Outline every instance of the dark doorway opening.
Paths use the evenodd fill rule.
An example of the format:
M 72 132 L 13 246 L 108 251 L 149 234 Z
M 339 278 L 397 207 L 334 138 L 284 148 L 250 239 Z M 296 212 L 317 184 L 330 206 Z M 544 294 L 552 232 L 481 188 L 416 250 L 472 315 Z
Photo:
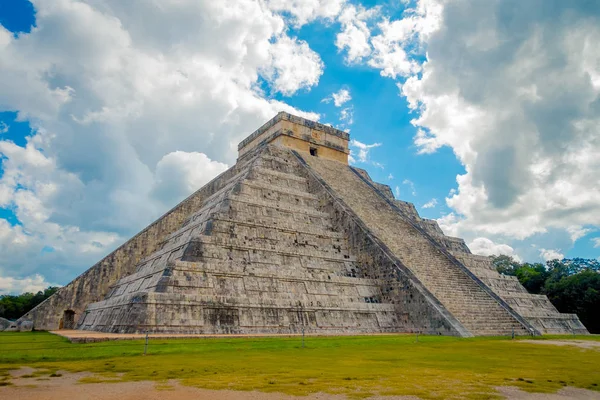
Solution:
M 65 310 L 63 314 L 63 320 L 62 329 L 75 329 L 75 312 L 72 310 Z
M 317 148 L 311 147 L 310 150 L 310 155 L 313 156 L 317 156 Z

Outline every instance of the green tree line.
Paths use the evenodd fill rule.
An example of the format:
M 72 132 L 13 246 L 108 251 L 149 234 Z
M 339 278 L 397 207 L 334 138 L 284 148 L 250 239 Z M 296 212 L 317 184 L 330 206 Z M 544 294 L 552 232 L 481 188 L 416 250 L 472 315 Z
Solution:
M 12 320 L 16 320 L 28 312 L 57 291 L 59 287 L 53 287 L 51 286 L 42 291 L 35 293 L 26 292 L 19 295 L 0 295 L 0 317 Z
M 574 313 L 578 315 L 581 321 L 591 333 L 600 333 L 600 262 L 595 259 L 578 258 L 548 261 L 544 264 L 540 263 L 521 263 L 508 256 L 503 255 L 499 256 L 492 256 L 493 263 L 498 271 L 502 274 L 516 276 L 520 282 L 531 294 L 545 294 L 556 308 L 562 313 Z

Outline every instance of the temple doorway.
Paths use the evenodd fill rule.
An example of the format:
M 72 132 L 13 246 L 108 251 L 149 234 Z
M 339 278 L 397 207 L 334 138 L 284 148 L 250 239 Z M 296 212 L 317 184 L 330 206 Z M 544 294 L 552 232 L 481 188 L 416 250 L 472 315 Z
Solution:
M 72 310 L 65 310 L 63 314 L 62 325 L 62 329 L 75 329 L 75 312 Z

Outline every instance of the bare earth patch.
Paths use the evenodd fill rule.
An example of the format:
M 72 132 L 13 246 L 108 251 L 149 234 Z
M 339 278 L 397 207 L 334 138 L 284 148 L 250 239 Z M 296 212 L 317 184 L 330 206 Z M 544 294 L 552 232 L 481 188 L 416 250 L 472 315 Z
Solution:
M 117 340 L 138 340 L 146 338 L 146 334 L 110 333 L 94 331 L 72 330 L 58 330 L 56 331 L 50 331 L 50 333 L 69 339 L 72 343 L 90 343 Z M 226 339 L 237 338 L 259 338 L 282 337 L 301 337 L 302 333 L 294 334 L 293 333 L 287 334 L 181 334 L 159 333 L 153 333 L 148 335 L 148 339 L 211 339 L 222 338 Z M 364 336 L 387 336 L 398 335 L 397 333 L 365 333 Z M 320 336 L 333 336 L 325 334 L 315 334 L 314 333 L 304 335 L 313 337 Z M 344 334 L 336 333 L 335 336 L 354 336 L 351 334 Z
M 17 370 L 11 371 L 11 385 L 0 387 L 0 398 L 48 400 L 78 399 L 85 400 L 106 400 L 111 399 L 134 400 L 186 400 L 190 399 L 203 400 L 347 400 L 347 396 L 318 393 L 303 397 L 287 395 L 280 393 L 267 393 L 252 391 L 212 390 L 183 386 L 174 380 L 157 382 L 151 381 L 123 382 L 80 383 L 80 379 L 94 377 L 89 373 L 70 373 L 61 371 L 49 376 L 29 367 L 23 367 Z M 588 390 L 570 387 L 566 387 L 554 394 L 542 393 L 528 393 L 514 387 L 497 387 L 498 392 L 507 399 L 524 400 L 565 400 L 569 399 L 584 400 L 600 399 L 600 393 Z M 368 400 L 419 400 L 416 396 L 374 396 Z
M 567 346 L 575 346 L 587 349 L 595 349 L 600 350 L 600 341 L 572 340 L 519 340 L 518 342 L 534 344 L 550 345 Z
M 307 396 L 292 396 L 279 393 L 266 393 L 254 391 L 211 390 L 184 386 L 174 380 L 158 382 L 151 381 L 123 382 L 79 383 L 82 378 L 89 378 L 94 375 L 87 373 L 69 373 L 65 371 L 59 371 L 59 376 L 52 378 L 47 376 L 39 377 L 31 377 L 39 371 L 29 367 L 23 367 L 17 370 L 11 371 L 11 385 L 0 387 L 0 398 L 48 400 L 63 400 L 67 399 L 90 400 L 106 400 L 110 399 L 133 400 L 231 400 L 347 400 L 347 396 L 318 393 Z M 418 400 L 415 396 L 398 396 L 396 397 L 372 397 L 371 400 Z
M 600 393 L 584 389 L 570 387 L 566 387 L 553 394 L 545 393 L 531 393 L 522 391 L 515 387 L 496 387 L 497 390 L 508 399 L 521 400 L 569 400 L 573 399 L 580 400 L 589 400 L 600 399 Z

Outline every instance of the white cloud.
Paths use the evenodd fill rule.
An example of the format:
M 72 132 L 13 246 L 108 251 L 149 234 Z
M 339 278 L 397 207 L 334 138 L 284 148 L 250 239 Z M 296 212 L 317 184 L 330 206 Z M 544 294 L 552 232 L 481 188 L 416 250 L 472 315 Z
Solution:
M 456 233 L 472 232 L 488 235 L 500 235 L 522 239 L 556 228 L 567 230 L 573 242 L 586 234 L 583 225 L 600 225 L 600 188 L 589 185 L 600 169 L 600 143 L 594 127 L 600 122 L 600 107 L 596 107 L 600 89 L 594 78 L 600 74 L 590 63 L 600 59 L 600 27 L 590 19 L 587 11 L 561 7 L 553 7 L 553 17 L 547 18 L 522 3 L 511 12 L 517 13 L 526 12 L 535 22 L 519 22 L 511 29 L 503 29 L 498 25 L 499 9 L 479 6 L 473 0 L 455 4 L 440 25 L 444 28 L 429 33 L 427 57 L 421 77 L 413 76 L 402 85 L 402 91 L 412 108 L 420 113 L 412 123 L 420 128 L 414 142 L 424 152 L 431 152 L 442 146 L 450 146 L 465 167 L 467 173 L 457 177 L 458 191 L 445 200 L 455 212 L 447 216 L 445 225 L 454 224 Z M 475 15 L 479 23 L 469 25 L 460 10 L 470 10 L 470 21 Z M 571 15 L 569 22 L 559 17 L 567 14 Z
M 155 175 L 154 192 L 164 203 L 174 205 L 177 201 L 206 184 L 214 177 L 226 170 L 228 166 L 226 164 L 210 160 L 205 154 L 196 152 L 188 153 L 189 152 L 176 151 L 166 155 L 158 162 Z
M 510 256 L 517 261 L 520 262 L 522 261 L 520 257 L 516 254 L 514 249 L 510 246 L 506 244 L 501 244 L 495 243 L 491 240 L 487 238 L 483 237 L 477 237 L 467 245 L 473 253 L 476 254 L 485 256 L 498 255 L 505 255 Z
M 352 139 L 349 144 L 351 148 L 351 155 L 352 157 L 356 156 L 360 162 L 367 162 L 369 157 L 369 153 L 371 149 L 381 146 L 381 143 L 365 144 L 354 139 Z
M 434 32 L 439 29 L 443 8 L 441 3 L 435 0 L 422 0 L 416 2 L 416 7 L 406 9 L 401 19 L 390 21 L 388 17 L 383 17 L 381 21 L 377 23 L 377 28 L 370 27 L 368 22 L 379 16 L 381 10 L 377 7 L 369 9 L 347 6 L 339 17 L 343 29 L 337 36 L 336 45 L 340 51 L 346 51 L 346 60 L 350 63 L 365 61 L 372 67 L 380 70 L 380 75 L 393 78 L 402 77 L 408 77 L 421 71 L 421 62 L 413 56 L 422 52 L 422 45 L 430 36 Z M 372 31 L 380 32 L 373 36 Z
M 359 62 L 371 54 L 372 48 L 370 41 L 371 32 L 367 22 L 377 16 L 379 12 L 379 8 L 366 9 L 361 6 L 348 5 L 341 13 L 338 19 L 342 26 L 341 32 L 337 34 L 335 44 L 339 51 L 346 51 L 345 59 L 349 63 L 354 63 Z
M 269 50 L 272 60 L 262 71 L 267 80 L 271 82 L 273 88 L 285 95 L 289 96 L 301 89 L 307 89 L 318 84 L 319 78 L 323 72 L 324 65 L 318 54 L 311 50 L 306 42 L 302 41 L 282 35 L 275 43 L 271 45 Z
M 600 246 L 600 237 L 596 237 L 598 238 L 592 238 L 591 240 L 593 244 L 594 248 L 599 248 Z
M 18 279 L 7 277 L 0 277 L 0 295 L 11 294 L 18 294 L 26 292 L 35 293 L 41 291 L 50 286 L 59 286 L 57 285 L 46 282 L 42 276 L 37 274 L 20 279 Z
M 18 119 L 29 121 L 34 133 L 25 147 L 0 140 L 4 174 L 0 180 L 0 204 L 13 209 L 20 224 L 13 226 L 0 219 L 0 276 L 19 280 L 39 274 L 51 282 L 65 283 L 131 235 L 163 213 L 170 206 L 236 160 L 238 142 L 279 111 L 292 112 L 311 119 L 318 119 L 318 114 L 300 111 L 285 103 L 265 97 L 260 88 L 262 77 L 272 90 L 287 95 L 316 86 L 324 68 L 320 57 L 303 41 L 287 36 L 286 18 L 263 3 L 250 0 L 231 0 L 225 8 L 219 2 L 188 0 L 161 3 L 160 8 L 150 2 L 110 0 L 78 1 L 73 0 L 35 1 L 36 25 L 31 32 L 15 37 L 0 25 L 0 104 L 3 110 L 18 110 Z M 300 23 L 316 18 L 336 18 L 335 2 L 315 3 L 314 12 L 299 1 L 285 9 Z
M 339 115 L 340 123 L 341 121 L 343 127 L 346 128 L 353 124 L 354 122 L 353 118 L 354 114 L 354 110 L 353 107 L 348 107 L 341 110 Z
M 354 116 L 354 106 L 350 106 L 344 108 L 340 110 L 338 116 L 339 120 L 339 124 L 338 129 L 345 130 L 343 131 L 349 132 L 349 129 L 354 122 L 353 116 Z M 333 101 L 335 106 L 339 108 L 352 99 L 351 95 L 348 89 L 341 89 L 337 92 L 335 92 L 320 101 L 324 103 L 329 103 Z
M 559 249 L 548 249 L 540 248 L 539 251 L 541 258 L 546 261 L 552 260 L 556 259 L 561 260 L 565 257 L 564 256 L 560 251 Z
M 1 121 L 0 122 L 0 134 L 4 134 L 4 133 L 8 132 L 9 128 L 9 127 L 5 122 Z
M 321 18 L 328 20 L 333 20 L 340 12 L 346 0 L 268 0 L 267 3 L 271 10 L 289 13 L 292 17 L 293 21 L 296 26 L 301 26 L 316 19 Z
M 0 219 L 0 276 L 4 278 L 4 282 L 18 282 L 33 274 L 51 274 L 54 281 L 71 277 L 74 271 L 85 266 L 90 266 L 122 239 L 118 233 L 97 229 L 83 230 L 64 217 L 72 210 L 77 210 L 84 186 L 80 179 L 75 175 L 61 170 L 56 166 L 56 160 L 47 156 L 37 148 L 44 147 L 51 138 L 41 130 L 37 135 L 29 139 L 25 147 L 18 146 L 8 141 L 0 141 L 0 152 L 6 158 L 2 161 L 3 175 L 0 181 L 0 206 L 12 209 L 21 224 L 12 226 L 6 219 Z M 65 203 L 67 193 L 71 195 L 68 203 Z M 64 208 L 57 207 L 63 204 Z
M 585 228 L 581 226 L 571 226 L 566 229 L 569 234 L 572 241 L 574 243 L 579 239 L 594 231 L 595 231 L 595 229 L 589 228 Z
M 458 189 L 446 198 L 446 203 L 454 211 L 440 219 L 440 225 L 452 235 L 517 240 L 564 232 L 571 241 L 576 241 L 600 225 L 600 186 L 589 184 L 596 181 L 600 168 L 600 142 L 597 130 L 600 119 L 600 8 L 595 3 L 572 5 L 557 3 L 549 9 L 544 1 L 499 3 L 493 7 L 475 0 L 452 2 L 441 0 L 417 0 L 415 8 L 406 11 L 399 20 L 380 19 L 376 28 L 363 23 L 360 37 L 365 38 L 353 53 L 350 45 L 337 47 L 347 50 L 348 61 L 363 62 L 380 70 L 383 76 L 403 80 L 396 83 L 416 116 L 412 122 L 417 130 L 414 141 L 419 153 L 432 153 L 444 146 L 449 146 L 467 171 L 457 177 Z
M 338 92 L 332 93 L 331 98 L 333 99 L 335 107 L 341 107 L 341 106 L 352 98 L 348 89 L 340 89 Z
M 435 208 L 435 207 L 437 204 L 437 199 L 433 198 L 422 206 L 422 208 L 426 209 L 431 208 Z
M 398 185 L 396 185 L 394 190 L 394 194 L 397 199 L 401 198 L 400 197 L 400 189 Z
M 387 178 L 389 180 L 393 180 L 394 178 L 394 176 L 390 173 Z
M 416 196 L 416 191 L 414 183 L 410 180 L 408 179 L 404 179 L 402 183 L 402 184 L 406 185 L 410 187 L 411 193 L 414 196 Z
M 381 75 L 388 77 L 395 78 L 399 76 L 408 76 L 420 71 L 420 64 L 416 61 L 412 60 L 404 49 L 413 39 L 415 34 L 414 25 L 410 19 L 407 18 L 389 23 L 387 19 L 377 25 L 382 33 L 372 38 L 371 42 L 374 49 L 373 53 L 367 63 L 373 67 L 381 70 Z

